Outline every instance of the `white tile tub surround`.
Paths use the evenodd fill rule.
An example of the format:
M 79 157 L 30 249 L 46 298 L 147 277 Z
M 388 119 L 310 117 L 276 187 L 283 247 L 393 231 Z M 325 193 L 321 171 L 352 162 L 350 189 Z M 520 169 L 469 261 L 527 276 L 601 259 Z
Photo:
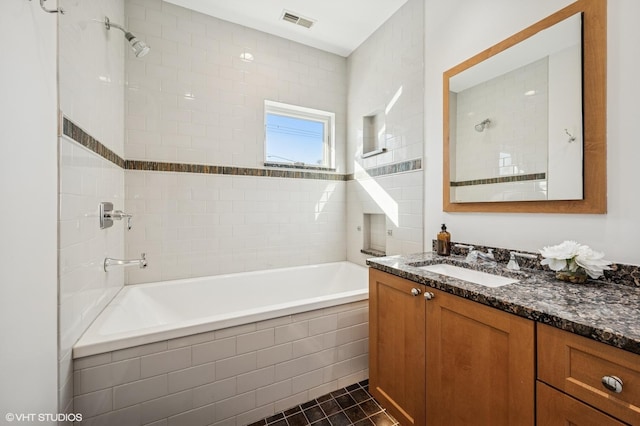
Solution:
M 74 411 L 83 413 L 83 424 L 120 424 L 141 425 L 159 421 L 167 425 L 213 424 L 218 425 L 244 425 L 368 377 L 368 301 L 360 301 L 233 327 L 80 358 L 74 360 Z
M 59 209 L 59 305 L 58 309 L 59 347 L 59 412 L 72 412 L 73 382 L 72 378 L 71 347 L 123 284 L 124 276 L 122 271 L 114 270 L 106 274 L 100 266 L 105 256 L 120 258 L 124 256 L 124 229 L 122 223 L 115 223 L 113 228 L 100 231 L 98 220 L 98 203 L 102 201 L 113 202 L 116 209 L 124 209 L 124 171 L 98 155 L 89 151 L 65 137 L 60 137 Z M 59 108 L 62 113 L 94 138 L 120 156 L 124 154 L 124 73 L 126 40 L 119 30 L 107 31 L 103 23 L 97 21 L 107 16 L 115 23 L 124 24 L 124 0 L 59 0 L 58 5 L 67 13 L 54 16 L 58 21 L 58 68 Z
M 102 21 L 107 15 L 112 22 L 124 25 L 125 15 L 125 0 L 59 0 L 57 4 L 65 10 L 65 14 L 56 15 L 59 22 L 59 76 L 60 110 L 76 124 L 117 154 L 122 157 L 124 153 L 124 88 L 125 54 L 130 54 L 123 32 L 114 29 L 107 31 Z
M 146 40 L 152 50 L 142 61 L 127 57 L 127 109 L 125 154 L 127 159 L 252 167 L 262 167 L 264 160 L 264 99 L 336 112 L 336 162 L 338 172 L 344 172 L 346 97 L 346 58 L 157 0 L 129 0 L 126 5 L 127 25 L 130 30 Z M 249 62 L 240 58 L 243 53 L 252 53 L 254 60 Z
M 347 172 L 353 172 L 356 164 L 365 169 L 391 163 L 395 163 L 421 157 L 423 153 L 424 69 L 424 2 L 420 0 L 408 0 L 400 9 L 351 54 L 347 60 L 348 68 L 348 129 Z M 387 148 L 386 153 L 363 159 L 359 158 L 363 152 L 363 118 L 379 111 L 384 123 L 384 140 L 378 148 Z
M 367 268 L 347 262 L 336 262 L 323 264 L 188 279 L 129 286 L 122 289 L 97 318 L 73 347 L 74 358 L 146 344 L 158 341 L 240 325 L 366 299 L 368 294 Z M 293 335 L 306 336 L 309 332 L 300 325 L 283 336 L 276 334 L 270 342 L 267 336 L 259 335 L 257 340 L 239 343 L 242 348 L 255 349 L 252 345 L 276 344 L 291 340 Z
M 59 286 L 58 327 L 60 390 L 60 410 L 69 410 L 72 399 L 72 384 L 71 351 L 73 345 L 123 285 L 124 281 L 124 271 L 117 269 L 105 273 L 102 267 L 105 256 L 120 258 L 124 256 L 124 224 L 116 221 L 111 229 L 100 230 L 99 225 L 99 202 L 104 201 L 113 202 L 116 208 L 124 209 L 124 171 L 111 163 L 65 137 L 60 137 L 59 236 Z
M 148 266 L 145 270 L 127 269 L 127 284 L 129 284 L 303 265 L 341 261 L 346 259 L 345 219 L 346 205 L 346 182 L 336 181 L 138 171 L 126 171 L 126 208 L 134 217 L 134 227 L 127 235 L 126 247 L 127 255 L 137 257 L 142 252 L 147 252 Z
M 347 183 L 347 197 L 349 201 L 347 210 L 348 260 L 355 263 L 364 264 L 368 255 L 360 253 L 365 239 L 363 222 L 364 214 L 384 214 L 386 218 L 385 229 L 386 255 L 420 252 L 423 251 L 422 228 L 423 224 L 422 207 L 423 170 L 415 171 L 375 177 L 370 177 L 363 171 L 356 174 L 356 179 Z
M 359 252 L 363 247 L 363 233 L 356 228 L 363 226 L 363 213 L 384 213 L 387 217 L 385 230 L 391 230 L 392 235 L 386 235 L 386 254 L 399 254 L 423 251 L 422 236 L 423 172 L 418 171 L 373 177 L 368 176 L 364 170 L 384 165 L 423 157 L 424 65 L 424 3 L 419 0 L 410 0 L 348 57 L 348 132 L 347 171 L 355 174 L 355 180 L 347 182 L 347 260 L 363 264 L 368 256 Z M 382 111 L 385 123 L 385 140 L 381 147 L 388 148 L 386 153 L 362 159 L 363 133 L 363 117 L 376 111 Z

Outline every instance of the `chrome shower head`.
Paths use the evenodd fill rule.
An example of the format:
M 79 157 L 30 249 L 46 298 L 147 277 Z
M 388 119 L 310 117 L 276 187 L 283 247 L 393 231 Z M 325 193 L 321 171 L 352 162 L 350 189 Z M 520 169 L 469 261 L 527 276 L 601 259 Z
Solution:
M 487 118 L 480 123 L 474 126 L 475 130 L 478 132 L 483 132 L 485 128 L 489 127 L 489 125 L 491 122 L 491 120 Z
M 149 53 L 150 47 L 143 41 L 139 39 L 134 35 L 123 27 L 117 24 L 111 22 L 108 17 L 105 17 L 104 23 L 107 30 L 109 30 L 113 27 L 118 29 L 124 32 L 125 36 L 131 47 L 136 57 L 142 57 Z
M 150 48 L 144 41 L 140 40 L 130 32 L 125 32 L 125 36 L 132 48 L 136 57 L 142 57 L 149 53 Z

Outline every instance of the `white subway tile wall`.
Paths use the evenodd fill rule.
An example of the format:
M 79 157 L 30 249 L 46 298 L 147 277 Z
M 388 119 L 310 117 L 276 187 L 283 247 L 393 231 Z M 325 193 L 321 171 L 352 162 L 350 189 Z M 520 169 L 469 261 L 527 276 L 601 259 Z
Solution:
M 423 157 L 423 142 L 424 42 L 423 38 L 424 2 L 419 0 L 409 0 L 397 12 L 348 57 L 348 130 L 347 171 L 352 173 L 358 164 L 363 169 Z M 380 111 L 380 119 L 384 121 L 383 140 L 378 148 L 386 148 L 388 152 L 361 160 L 363 151 L 364 123 L 363 118 Z
M 147 253 L 148 267 L 142 270 L 133 268 L 127 270 L 127 284 L 136 283 L 322 263 L 346 260 L 345 220 L 346 204 L 345 182 L 317 180 L 139 171 L 126 171 L 126 210 L 134 215 L 134 228 L 127 233 L 126 246 L 127 256 L 137 257 L 142 251 Z
M 59 0 L 57 4 L 68 13 L 56 15 L 59 21 L 59 98 L 61 111 L 76 124 L 117 154 L 122 157 L 124 153 L 124 88 L 125 50 L 127 44 L 121 31 L 115 29 L 107 30 L 102 20 L 106 17 L 123 26 L 125 18 L 125 0 L 84 0 L 80 2 L 73 0 Z
M 348 260 L 355 263 L 363 263 L 368 256 L 360 253 L 365 241 L 363 218 L 365 214 L 382 214 L 386 216 L 385 227 L 386 233 L 385 237 L 386 255 L 423 252 L 422 227 L 423 171 L 416 171 L 377 177 L 369 177 L 364 173 L 356 174 L 356 179 L 347 183 L 347 191 L 348 207 L 347 212 L 348 254 Z
M 73 381 L 71 367 L 71 347 L 124 283 L 123 271 L 115 270 L 105 273 L 101 266 L 105 256 L 120 258 L 124 256 L 124 226 L 117 221 L 111 229 L 99 230 L 98 212 L 100 201 L 113 202 L 115 209 L 124 209 L 124 170 L 62 136 L 60 140 L 59 208 L 59 412 L 72 412 Z M 124 23 L 124 0 L 87 0 L 83 1 L 59 0 L 58 5 L 68 13 L 58 16 L 59 99 L 61 112 L 81 128 L 121 157 L 124 151 L 124 88 L 125 46 L 124 35 L 118 30 L 107 31 L 103 23 L 94 20 L 108 16 L 113 22 Z M 95 401 L 97 411 L 106 401 L 98 393 L 92 398 L 85 399 L 85 403 Z
M 366 325 L 348 326 L 337 316 L 270 320 L 256 325 L 168 341 L 76 361 L 76 368 L 95 370 L 73 380 L 70 347 L 125 280 L 136 283 L 345 260 L 354 236 L 347 232 L 347 211 L 364 210 L 361 205 L 372 201 L 353 190 L 357 182 L 122 170 L 67 139 L 60 138 L 60 410 L 72 412 L 72 396 L 93 415 L 109 408 L 108 421 L 156 422 L 162 413 L 171 425 L 211 417 L 221 423 L 248 422 L 366 378 L 366 354 L 366 343 L 351 343 L 366 339 Z M 422 105 L 416 99 L 422 83 L 413 67 L 422 60 L 398 52 L 408 46 L 421 56 L 420 39 L 404 26 L 417 20 L 419 1 L 411 0 L 363 49 L 347 74 L 347 59 L 155 0 L 90 0 L 80 3 L 63 0 L 59 4 L 70 12 L 60 18 L 60 100 L 62 112 L 77 125 L 124 159 L 258 167 L 263 167 L 263 101 L 267 99 L 336 112 L 336 173 L 352 172 L 356 164 L 346 160 L 347 79 L 364 100 L 349 107 L 362 116 L 385 106 L 388 154 L 361 164 L 365 167 L 421 157 Z M 376 178 L 397 204 L 401 224 L 387 240 L 387 250 L 421 251 L 413 230 L 422 207 L 405 174 Z M 107 31 L 98 20 L 105 16 L 124 25 L 151 46 L 151 54 L 135 59 L 119 32 Z M 132 231 L 125 231 L 123 222 L 100 232 L 97 213 L 99 201 L 112 201 L 115 207 L 134 214 Z M 101 269 L 103 257 L 137 257 L 146 251 L 150 267 L 106 272 Z M 170 417 L 184 408 L 194 382 L 201 391 L 192 393 L 192 410 Z M 130 406 L 132 394 L 166 399 L 152 403 L 146 399 Z M 401 66 L 371 70 L 395 57 Z M 348 257 L 362 264 L 364 260 L 356 247 Z M 239 59 L 242 52 L 251 52 L 255 59 L 250 63 Z M 347 209 L 347 188 L 356 205 Z M 223 365 L 228 373 L 218 372 L 208 364 Z M 306 372 L 300 365 L 309 363 L 318 367 Z M 113 366 L 100 369 L 106 357 Z M 103 391 L 105 385 L 114 389 L 110 396 Z
M 336 151 L 337 172 L 344 171 L 346 95 L 346 59 L 338 56 L 156 0 L 130 0 L 126 6 L 129 29 L 148 41 L 153 50 L 142 61 L 131 56 L 127 58 L 126 159 L 256 167 L 262 167 L 264 161 L 263 120 L 265 99 L 336 112 Z M 345 260 L 345 182 L 236 176 L 198 175 L 127 171 L 127 207 L 142 225 L 127 235 L 126 255 L 135 256 L 144 251 L 148 254 L 149 266 L 145 271 L 128 270 L 127 283 L 135 283 Z M 239 59 L 242 52 L 253 53 L 253 63 Z
M 231 328 L 78 359 L 74 360 L 74 411 L 83 413 L 83 425 L 116 424 L 141 425 L 159 421 L 163 424 L 184 426 L 192 424 L 243 425 L 255 421 L 368 377 L 368 302 L 361 301 Z M 278 335 L 286 343 L 276 344 Z M 251 347 L 246 346 L 249 341 L 258 341 Z
M 364 246 L 363 228 L 365 214 L 386 214 L 386 229 L 391 231 L 391 235 L 385 235 L 385 250 L 388 255 L 423 251 L 422 235 L 423 173 L 419 171 L 383 176 L 371 177 L 366 174 L 366 169 L 423 157 L 423 142 L 424 42 L 423 37 L 424 3 L 419 0 L 409 1 L 348 57 L 348 127 L 347 172 L 355 174 L 355 181 L 347 182 L 347 209 L 348 261 L 363 264 L 368 256 L 359 252 Z M 384 140 L 378 148 L 386 148 L 388 152 L 363 159 L 363 118 L 379 111 L 384 120 Z
M 127 159 L 253 167 L 262 167 L 264 162 L 264 99 L 336 112 L 336 160 L 338 172 L 343 171 L 344 162 L 346 99 L 346 58 L 157 0 L 129 0 L 126 5 L 127 24 L 130 30 L 148 42 L 152 50 L 142 61 L 130 55 L 127 59 L 127 110 L 125 155 Z M 253 61 L 241 60 L 242 53 L 251 53 Z
M 60 140 L 60 203 L 59 226 L 59 330 L 60 394 L 60 409 L 68 409 L 71 402 L 70 388 L 71 384 L 71 352 L 72 346 L 124 283 L 124 271 L 116 269 L 105 273 L 102 266 L 105 256 L 120 258 L 124 256 L 124 223 L 115 222 L 112 228 L 101 230 L 99 226 L 99 202 L 104 201 L 112 202 L 116 208 L 124 209 L 124 174 L 123 170 L 63 136 Z

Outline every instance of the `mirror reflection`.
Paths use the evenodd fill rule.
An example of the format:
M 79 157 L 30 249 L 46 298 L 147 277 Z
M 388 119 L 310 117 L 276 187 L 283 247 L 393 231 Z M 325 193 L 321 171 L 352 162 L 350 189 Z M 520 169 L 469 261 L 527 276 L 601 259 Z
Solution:
M 582 47 L 582 15 L 578 13 L 456 74 L 449 74 L 449 116 L 450 196 L 453 203 L 546 200 L 579 200 L 583 198 Z

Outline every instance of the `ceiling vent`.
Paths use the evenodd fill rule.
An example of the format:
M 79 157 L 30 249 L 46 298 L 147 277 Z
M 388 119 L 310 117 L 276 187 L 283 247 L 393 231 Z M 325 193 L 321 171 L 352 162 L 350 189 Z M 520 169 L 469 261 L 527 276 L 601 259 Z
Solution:
M 304 17 L 290 11 L 284 10 L 281 19 L 288 22 L 307 28 L 311 28 L 315 23 L 316 21 L 312 19 Z

